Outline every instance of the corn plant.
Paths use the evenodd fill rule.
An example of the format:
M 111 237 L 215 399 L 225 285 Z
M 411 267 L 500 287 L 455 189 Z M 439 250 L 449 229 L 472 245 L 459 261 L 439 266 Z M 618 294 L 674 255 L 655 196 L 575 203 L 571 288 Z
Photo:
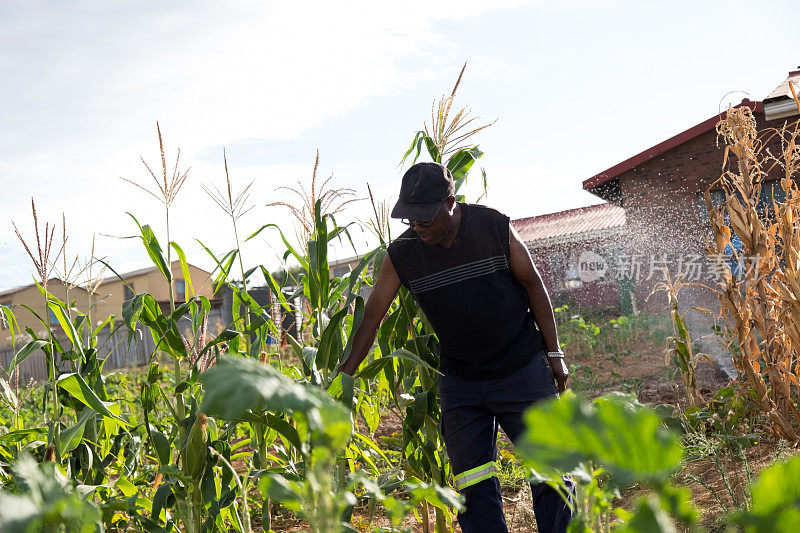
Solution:
M 671 310 L 670 314 L 673 326 L 673 335 L 667 339 L 667 348 L 665 352 L 665 366 L 671 366 L 674 362 L 678 367 L 685 389 L 689 405 L 696 407 L 703 403 L 698 387 L 696 369 L 698 360 L 704 359 L 711 365 L 711 361 L 707 354 L 694 352 L 691 337 L 685 316 L 691 310 L 709 313 L 709 310 L 692 306 L 682 314 L 679 310 L 678 295 L 682 288 L 695 284 L 685 282 L 668 280 L 664 282 L 656 283 L 651 293 L 662 292 L 666 293 Z
M 775 433 L 793 442 L 800 442 L 800 398 L 797 385 L 800 374 L 795 363 L 800 346 L 800 268 L 797 257 L 800 246 L 800 191 L 795 180 L 800 163 L 800 127 L 797 122 L 759 134 L 754 116 L 748 107 L 731 108 L 717 126 L 718 135 L 725 145 L 723 174 L 716 184 L 724 189 L 725 199 L 721 206 L 715 207 L 708 192 L 705 197 L 711 221 L 712 235 L 707 247 L 708 253 L 721 256 L 729 247 L 734 234 L 742 241 L 742 255 L 756 259 L 739 279 L 727 271 L 717 289 L 725 321 L 724 328 L 734 363 L 747 389 L 751 389 L 759 409 L 768 416 Z M 774 202 L 763 214 L 758 208 L 763 182 L 780 173 L 780 183 L 786 195 L 786 202 Z M 739 251 L 734 250 L 735 260 L 741 260 Z
M 361 471 L 348 479 L 337 479 L 335 474 L 337 459 L 352 437 L 353 428 L 350 411 L 319 388 L 307 383 L 299 383 L 286 377 L 271 367 L 254 360 L 234 357 L 221 357 L 219 365 L 202 376 L 205 394 L 200 410 L 224 420 L 235 422 L 263 416 L 267 413 L 284 413 L 290 415 L 296 424 L 291 430 L 287 427 L 303 456 L 303 472 L 299 475 L 291 472 L 266 470 L 256 473 L 260 478 L 259 485 L 262 491 L 308 521 L 310 531 L 317 533 L 352 531 L 346 520 L 355 501 L 354 489 L 360 485 L 385 504 L 395 523 L 404 517 L 415 503 L 423 499 L 434 501 L 443 506 L 460 506 L 459 498 L 452 490 L 429 486 L 418 482 L 376 483 Z M 385 487 L 391 487 L 389 492 L 401 486 L 411 493 L 411 505 L 406 505 L 386 494 Z
M 103 530 L 100 520 L 101 516 L 96 506 L 83 500 L 80 494 L 74 490 L 69 481 L 52 462 L 39 465 L 28 455 L 23 455 L 13 464 L 14 482 L 20 492 L 16 494 L 0 491 L 0 527 L 1 531 L 16 532 L 34 531 L 55 532 L 61 531 L 61 527 L 70 532 L 90 533 Z

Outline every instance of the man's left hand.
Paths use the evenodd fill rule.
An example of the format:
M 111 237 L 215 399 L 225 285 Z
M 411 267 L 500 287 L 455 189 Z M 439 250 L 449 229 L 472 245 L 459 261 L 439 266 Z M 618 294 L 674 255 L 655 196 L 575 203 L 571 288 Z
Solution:
M 566 389 L 566 383 L 569 376 L 569 371 L 563 357 L 556 358 L 549 358 L 549 362 L 551 366 L 556 383 L 558 392 L 563 393 Z

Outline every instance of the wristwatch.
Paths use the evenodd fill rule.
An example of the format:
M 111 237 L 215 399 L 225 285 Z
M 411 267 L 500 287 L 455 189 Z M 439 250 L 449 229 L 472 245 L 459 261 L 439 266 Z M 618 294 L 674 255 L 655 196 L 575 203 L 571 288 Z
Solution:
M 558 350 L 560 351 L 551 351 L 547 352 L 547 356 L 550 358 L 564 358 L 564 354 L 563 351 Z

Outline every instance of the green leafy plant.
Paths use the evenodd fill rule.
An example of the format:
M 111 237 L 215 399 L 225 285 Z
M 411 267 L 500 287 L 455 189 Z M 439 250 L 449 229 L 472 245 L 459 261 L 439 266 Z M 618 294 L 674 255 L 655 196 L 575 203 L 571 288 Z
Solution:
M 47 463 L 40 466 L 30 456 L 24 455 L 13 466 L 15 493 L 0 491 L 0 530 L 10 533 L 23 533 L 31 531 L 56 532 L 62 527 L 69 532 L 81 532 L 88 533 L 103 530 L 100 521 L 100 513 L 96 506 L 82 499 L 80 494 L 73 489 L 68 479 L 63 476 L 54 463 Z M 79 487 L 78 491 L 86 491 L 87 487 Z
M 702 401 L 697 383 L 697 364 L 700 359 L 704 359 L 710 364 L 712 363 L 707 354 L 695 352 L 685 316 L 688 310 L 683 313 L 679 312 L 678 296 L 681 289 L 696 284 L 687 282 L 667 280 L 656 284 L 653 289 L 651 295 L 657 292 L 665 292 L 668 298 L 673 326 L 673 336 L 668 338 L 668 346 L 666 352 L 666 362 L 668 366 L 674 361 L 680 371 L 689 404 L 693 406 L 699 405 Z M 703 312 L 711 312 L 705 309 L 693 307 L 689 309 Z
M 545 480 L 563 492 L 562 473 L 571 473 L 578 486 L 578 501 L 575 506 L 576 514 L 570 531 L 608 531 L 613 523 L 612 514 L 617 522 L 628 522 L 630 531 L 649 514 L 651 519 L 658 521 L 660 507 L 644 501 L 633 515 L 625 510 L 612 507 L 618 490 L 637 483 L 652 487 L 664 498 L 672 502 L 672 514 L 686 507 L 687 494 L 681 493 L 671 499 L 666 496 L 675 496 L 675 491 L 669 484 L 670 475 L 679 468 L 684 452 L 679 439 L 663 427 L 660 416 L 629 395 L 611 393 L 588 403 L 571 394 L 538 404 L 524 414 L 527 429 L 517 444 L 522 458 L 540 480 Z M 694 513 L 681 511 L 678 517 L 689 523 L 693 522 Z

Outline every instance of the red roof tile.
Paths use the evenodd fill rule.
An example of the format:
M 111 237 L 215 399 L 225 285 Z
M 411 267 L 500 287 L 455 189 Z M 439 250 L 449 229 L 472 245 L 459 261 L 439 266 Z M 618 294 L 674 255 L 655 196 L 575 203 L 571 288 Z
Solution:
M 564 238 L 568 236 L 575 236 L 585 233 L 589 234 L 600 231 L 623 227 L 627 223 L 624 209 L 613 204 L 604 203 L 585 207 L 511 221 L 514 227 L 526 243 L 548 239 Z

